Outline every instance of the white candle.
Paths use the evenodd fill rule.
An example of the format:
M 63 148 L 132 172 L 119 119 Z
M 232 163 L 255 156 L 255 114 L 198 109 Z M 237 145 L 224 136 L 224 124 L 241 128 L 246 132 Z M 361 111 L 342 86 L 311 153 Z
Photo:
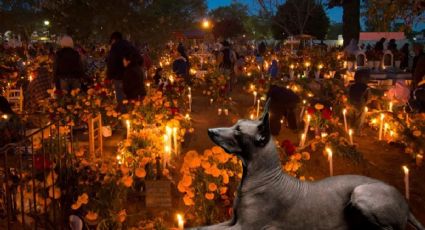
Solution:
M 150 87 L 150 83 L 148 83 L 146 84 L 147 88 L 147 92 L 149 95 Z
M 389 103 L 389 111 L 392 112 L 393 112 L 393 103 L 391 100 Z
M 410 191 L 409 184 L 409 170 L 407 166 L 402 166 L 404 173 L 404 177 L 405 189 L 405 193 L 406 199 L 409 199 L 410 197 L 410 193 L 409 189 Z
M 257 100 L 257 92 L 255 91 L 253 92 L 254 96 L 254 106 Z
M 179 230 L 183 230 L 184 228 L 184 220 L 182 215 L 181 214 L 177 214 L 178 228 Z
M 250 117 L 251 120 L 254 120 L 254 114 L 251 114 Z
M 189 103 L 189 112 L 191 112 L 191 107 L 192 101 L 191 94 L 188 95 Z
M 306 140 L 307 134 L 308 131 L 311 118 L 310 114 L 307 115 L 307 119 L 304 129 L 304 134 L 303 132 L 304 138 L 302 144 L 303 147 Z
M 228 115 L 228 109 L 224 109 L 224 113 L 227 117 Z
M 166 126 L 166 134 L 168 138 L 167 139 L 167 143 L 166 143 L 169 147 L 170 152 L 171 152 L 172 146 L 172 128 L 168 126 Z
M 300 117 L 301 120 L 304 113 L 305 108 L 306 100 L 303 100 L 303 104 L 301 108 Z
M 171 147 L 169 143 L 170 139 L 171 139 L 169 135 L 166 134 L 163 136 L 164 140 L 164 149 L 163 164 L 165 168 L 168 165 L 170 152 L 171 152 Z
M 353 145 L 353 130 L 351 129 L 350 128 L 348 134 L 349 132 L 349 136 L 350 144 Z
M 406 124 L 408 128 L 410 125 L 409 119 L 409 115 L 410 114 L 406 113 Z
M 177 127 L 174 127 L 173 130 L 173 137 L 174 151 L 176 155 L 179 155 L 178 148 L 177 133 L 178 130 Z
M 127 134 L 127 139 L 131 138 L 130 137 L 131 128 L 131 124 L 129 120 L 126 120 Z
M 302 147 L 300 148 L 304 147 L 305 141 L 306 136 L 305 135 L 303 132 L 301 135 L 299 147 Z
M 211 98 L 210 100 L 210 104 L 212 104 L 214 100 Z
M 385 123 L 384 125 L 384 129 L 383 136 L 385 139 L 387 131 L 389 127 L 388 123 Z
M 222 111 L 222 109 L 220 107 L 218 110 L 218 115 L 221 115 Z
M 259 116 L 260 105 L 260 101 L 258 98 L 257 103 L 257 112 L 256 113 L 258 119 Z
M 381 114 L 380 117 L 380 121 L 379 136 L 379 140 L 382 140 L 382 135 L 384 120 L 385 115 L 383 114 Z
M 348 132 L 348 128 L 346 116 L 347 111 L 344 107 L 343 112 L 344 127 L 346 132 Z
M 191 95 L 191 87 L 188 87 L 189 95 Z
M 326 151 L 328 155 L 329 167 L 330 172 L 330 176 L 333 176 L 333 154 L 331 149 L 330 148 L 326 148 Z

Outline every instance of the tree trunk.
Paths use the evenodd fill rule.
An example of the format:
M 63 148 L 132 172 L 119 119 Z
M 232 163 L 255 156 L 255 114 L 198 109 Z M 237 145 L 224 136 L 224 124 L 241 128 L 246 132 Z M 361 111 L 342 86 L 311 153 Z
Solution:
M 343 3 L 343 31 L 344 47 L 348 45 L 352 39 L 356 39 L 357 41 L 359 40 L 360 26 L 360 0 L 344 0 Z

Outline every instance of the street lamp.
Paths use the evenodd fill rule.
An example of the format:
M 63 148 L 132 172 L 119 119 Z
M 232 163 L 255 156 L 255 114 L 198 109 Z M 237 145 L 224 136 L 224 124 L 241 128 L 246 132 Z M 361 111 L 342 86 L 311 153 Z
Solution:
M 202 26 L 205 30 L 206 29 L 210 28 L 210 21 L 206 19 L 205 18 L 202 22 Z
M 44 24 L 45 26 L 49 26 L 50 25 L 50 21 L 48 20 L 44 20 Z

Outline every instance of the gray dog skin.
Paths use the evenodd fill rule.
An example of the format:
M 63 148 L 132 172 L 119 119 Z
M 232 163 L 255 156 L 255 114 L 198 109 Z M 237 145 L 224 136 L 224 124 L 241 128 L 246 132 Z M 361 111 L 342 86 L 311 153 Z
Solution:
M 337 176 L 331 177 L 315 182 L 303 182 L 286 174 L 282 171 L 279 157 L 269 127 L 268 101 L 261 119 L 255 121 L 249 120 L 239 120 L 233 127 L 209 129 L 208 133 L 213 142 L 222 147 L 226 152 L 236 154 L 243 162 L 243 176 L 233 206 L 233 215 L 231 220 L 216 225 L 194 228 L 192 229 L 211 230 L 217 229 L 242 230 L 280 229 L 287 230 L 312 230 L 327 229 L 343 230 L 360 229 L 405 229 L 407 223 L 420 230 L 424 230 L 423 226 L 418 222 L 409 210 L 407 202 L 397 189 L 378 180 L 362 176 L 352 175 Z

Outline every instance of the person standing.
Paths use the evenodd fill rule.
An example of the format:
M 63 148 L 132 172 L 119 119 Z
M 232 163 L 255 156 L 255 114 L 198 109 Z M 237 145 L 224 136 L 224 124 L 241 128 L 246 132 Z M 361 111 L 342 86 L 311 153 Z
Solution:
M 402 56 L 400 65 L 400 69 L 407 69 L 409 66 L 409 58 L 410 54 L 409 47 L 409 43 L 405 43 L 401 49 L 400 51 L 401 51 Z
M 374 49 L 376 53 L 380 54 L 381 55 L 383 54 L 384 48 L 384 44 L 386 40 L 385 38 L 381 38 L 375 45 Z
M 423 50 L 424 48 L 422 44 L 415 43 L 413 49 L 414 47 L 415 56 L 413 60 L 412 71 L 412 75 L 413 85 L 412 83 L 413 88 L 415 88 L 419 85 L 417 84 L 422 81 L 425 75 L 425 54 Z
M 124 71 L 122 80 L 123 82 L 123 90 L 125 94 L 127 100 L 142 100 L 146 94 L 146 90 L 144 86 L 144 80 L 142 66 L 138 63 L 141 57 L 134 51 L 130 51 L 124 55 L 123 61 Z
M 132 49 L 131 45 L 128 41 L 124 40 L 122 34 L 119 32 L 113 32 L 110 38 L 110 50 L 107 59 L 107 79 L 112 80 L 115 91 L 116 98 L 118 103 L 118 108 L 121 108 L 123 100 L 125 96 L 123 88 L 123 77 L 125 69 L 123 64 L 123 60 L 126 53 L 127 53 Z
M 84 77 L 84 70 L 81 58 L 79 53 L 73 48 L 74 44 L 72 38 L 68 36 L 63 36 L 60 41 L 61 48 L 56 53 L 54 59 L 53 74 L 56 88 L 69 93 L 74 89 L 81 88 L 81 82 Z
M 354 120 L 353 118 L 354 127 L 356 127 L 356 133 L 360 133 L 363 125 L 364 119 L 361 118 L 365 115 L 364 109 L 370 99 L 370 90 L 367 84 L 370 79 L 370 71 L 366 69 L 362 70 L 359 70 L 356 72 L 354 77 L 355 83 L 350 86 L 348 90 L 348 100 L 354 109 Z

